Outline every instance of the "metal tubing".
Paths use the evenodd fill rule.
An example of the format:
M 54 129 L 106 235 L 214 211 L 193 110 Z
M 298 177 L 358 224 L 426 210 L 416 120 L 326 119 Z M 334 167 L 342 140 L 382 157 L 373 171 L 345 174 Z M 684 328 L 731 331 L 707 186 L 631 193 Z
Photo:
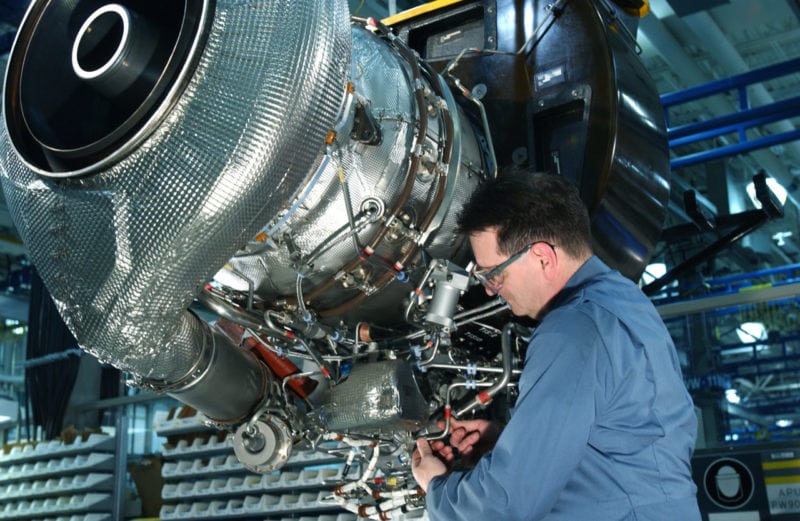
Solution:
M 520 335 L 524 333 L 521 326 L 513 322 L 509 322 L 504 326 L 501 339 L 502 367 L 502 374 L 499 380 L 485 392 L 491 399 L 499 392 L 506 387 L 510 381 L 512 374 L 512 360 L 511 335 L 516 334 Z M 480 395 L 463 407 L 458 411 L 453 412 L 453 417 L 458 418 L 480 406 L 488 402 L 481 401 Z

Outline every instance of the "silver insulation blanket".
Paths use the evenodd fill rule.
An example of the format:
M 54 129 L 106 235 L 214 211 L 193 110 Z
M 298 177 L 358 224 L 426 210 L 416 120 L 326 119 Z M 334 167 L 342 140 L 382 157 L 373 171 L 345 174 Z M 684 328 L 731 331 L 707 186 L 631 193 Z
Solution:
M 40 176 L 20 160 L 5 130 L 0 138 L 1 181 L 15 222 L 31 253 L 31 258 L 69 326 L 84 349 L 105 362 L 144 378 L 175 383 L 192 371 L 202 347 L 194 316 L 185 311 L 206 281 L 298 191 L 323 158 L 325 137 L 336 121 L 348 80 L 351 42 L 347 6 L 343 0 L 241 2 L 217 0 L 206 48 L 185 92 L 150 137 L 120 162 L 88 177 L 54 180 Z
M 411 368 L 407 363 L 399 360 L 388 361 L 356 365 L 346 381 L 332 388 L 330 402 L 322 407 L 323 421 L 328 428 L 335 432 L 382 431 L 388 433 L 398 431 L 417 431 L 427 419 L 429 414 L 427 403 L 421 393 Z
M 298 271 L 302 271 L 304 288 L 313 288 L 333 277 L 351 259 L 360 255 L 360 245 L 369 244 L 382 225 L 378 218 L 359 228 L 357 241 L 349 233 L 347 203 L 355 215 L 371 205 L 382 209 L 378 216 L 386 217 L 405 185 L 411 158 L 418 141 L 424 157 L 404 209 L 412 218 L 411 226 L 417 226 L 431 207 L 439 189 L 433 158 L 440 154 L 443 141 L 448 137 L 454 140 L 452 158 L 447 167 L 447 187 L 425 244 L 426 252 L 433 257 L 458 259 L 464 256 L 465 238 L 456 232 L 456 214 L 481 179 L 469 170 L 482 166 L 480 148 L 466 118 L 445 90 L 449 112 L 454 121 L 453 135 L 448 136 L 440 117 L 431 107 L 421 109 L 428 113 L 425 139 L 417 139 L 418 109 L 414 95 L 415 86 L 410 66 L 387 41 L 360 27 L 353 27 L 351 79 L 358 97 L 365 101 L 380 128 L 381 143 L 368 146 L 349 138 L 353 114 L 338 135 L 329 161 L 317 179 L 308 186 L 305 200 L 290 215 L 282 216 L 283 225 L 269 235 L 291 234 L 292 247 L 261 248 L 254 254 L 242 253 L 229 262 L 239 276 L 238 289 L 247 291 L 247 281 L 252 281 L 257 295 L 268 301 L 296 295 Z M 403 300 L 411 289 L 408 285 L 393 283 L 372 294 L 360 305 L 332 317 L 331 321 L 365 321 L 387 325 L 403 323 Z M 314 306 L 322 310 L 342 304 L 359 293 L 354 287 L 337 284 L 314 300 Z M 409 245 L 405 240 L 385 240 L 379 245 L 377 257 L 395 260 L 402 258 Z M 421 277 L 427 266 L 413 258 L 405 268 L 411 272 L 412 279 Z M 364 262 L 359 268 L 374 280 L 387 268 Z M 339 173 L 348 181 L 345 188 L 340 181 Z

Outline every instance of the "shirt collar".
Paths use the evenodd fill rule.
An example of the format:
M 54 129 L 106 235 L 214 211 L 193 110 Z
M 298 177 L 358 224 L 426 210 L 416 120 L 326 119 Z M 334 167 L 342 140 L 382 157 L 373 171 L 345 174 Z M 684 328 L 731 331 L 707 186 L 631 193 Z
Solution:
M 599 275 L 612 270 L 596 255 L 592 255 L 568 280 L 566 284 L 552 300 L 548 307 L 551 309 L 557 307 L 566 301 L 579 291 L 589 282 Z

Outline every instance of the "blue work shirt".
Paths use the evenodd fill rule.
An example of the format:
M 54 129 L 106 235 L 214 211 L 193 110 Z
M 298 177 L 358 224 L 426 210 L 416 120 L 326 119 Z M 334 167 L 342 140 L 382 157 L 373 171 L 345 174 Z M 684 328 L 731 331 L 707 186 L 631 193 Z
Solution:
M 492 451 L 484 455 L 473 470 L 435 477 L 428 486 L 426 503 L 430 520 L 549 521 L 700 521 L 690 464 L 698 427 L 693 404 L 683 382 L 674 345 L 656 309 L 635 284 L 604 264 L 598 257 L 591 257 L 570 279 L 563 290 L 551 301 L 548 312 L 534 331 L 519 382 L 519 395 L 510 419 Z

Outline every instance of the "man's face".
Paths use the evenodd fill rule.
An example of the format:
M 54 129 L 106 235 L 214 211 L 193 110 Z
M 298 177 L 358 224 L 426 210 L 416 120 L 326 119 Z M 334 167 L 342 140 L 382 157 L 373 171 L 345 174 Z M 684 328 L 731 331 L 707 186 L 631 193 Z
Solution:
M 546 303 L 541 290 L 543 282 L 542 274 L 537 272 L 537 265 L 529 247 L 515 260 L 510 263 L 487 284 L 484 285 L 487 293 L 491 295 L 498 294 L 507 302 L 514 314 L 519 316 L 527 315 L 535 319 Z M 496 232 L 491 229 L 470 234 L 470 242 L 475 259 L 480 269 L 489 270 L 498 266 L 509 259 L 512 255 L 504 254 L 499 252 Z

